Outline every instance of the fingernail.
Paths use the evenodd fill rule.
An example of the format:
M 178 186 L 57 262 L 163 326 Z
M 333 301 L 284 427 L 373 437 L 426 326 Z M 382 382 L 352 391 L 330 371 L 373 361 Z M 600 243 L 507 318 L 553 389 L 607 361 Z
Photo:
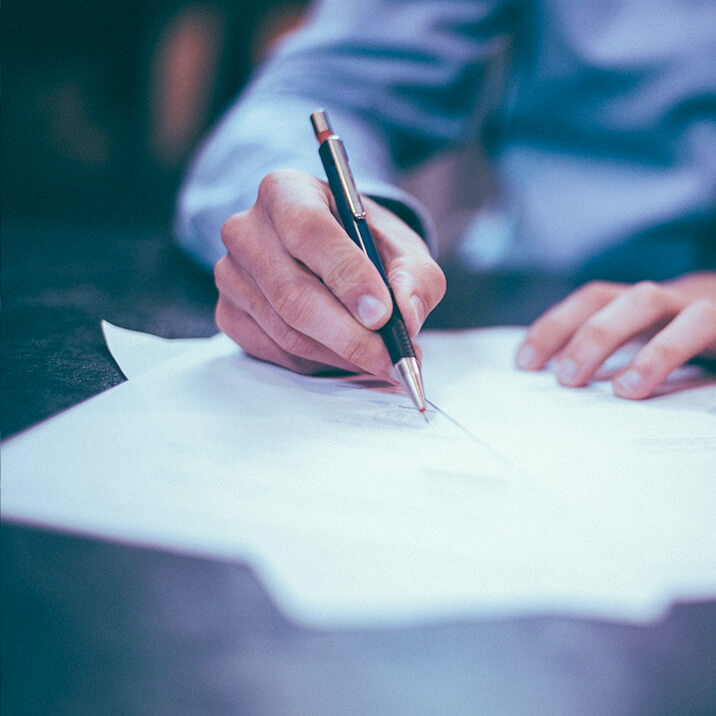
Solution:
M 643 382 L 643 376 L 637 371 L 633 369 L 629 369 L 614 381 L 618 388 L 624 392 L 629 393 L 634 393 L 638 392 Z
M 559 382 L 569 384 L 573 383 L 576 376 L 578 368 L 577 363 L 573 360 L 569 358 L 565 358 L 558 362 L 555 368 L 555 374 Z
M 357 310 L 358 316 L 360 320 L 365 326 L 370 328 L 382 318 L 386 313 L 388 309 L 381 301 L 370 295 L 363 295 L 358 302 Z
M 425 319 L 425 306 L 421 298 L 417 296 L 413 296 L 410 298 L 410 302 L 413 308 L 415 315 L 417 328 L 419 329 L 422 325 Z
M 536 357 L 536 353 L 534 349 L 531 345 L 524 343 L 518 350 L 515 358 L 517 366 L 522 369 L 529 369 L 533 367 Z

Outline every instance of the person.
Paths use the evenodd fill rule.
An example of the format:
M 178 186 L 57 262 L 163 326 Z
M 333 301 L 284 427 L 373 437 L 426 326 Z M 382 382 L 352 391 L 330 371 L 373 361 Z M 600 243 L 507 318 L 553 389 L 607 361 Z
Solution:
M 400 185 L 402 173 L 450 148 L 460 148 L 479 138 L 495 167 L 500 189 L 499 211 L 510 229 L 483 246 L 484 267 L 593 277 L 531 324 L 515 358 L 520 369 L 538 370 L 552 360 L 558 381 L 566 386 L 583 386 L 618 348 L 638 335 L 649 338 L 631 361 L 612 378 L 615 395 L 633 399 L 646 398 L 679 364 L 716 351 L 716 5 L 668 0 L 578 1 L 540 0 L 324 0 L 313 5 L 302 29 L 282 44 L 208 138 L 191 167 L 179 196 L 176 229 L 181 245 L 206 266 L 215 265 L 217 325 L 250 354 L 300 372 L 312 373 L 331 368 L 390 376 L 390 362 L 376 330 L 389 318 L 390 298 L 376 271 L 341 229 L 320 167 L 308 117 L 318 106 L 326 109 L 347 144 L 351 163 L 398 304 L 413 337 L 446 292 L 445 276 L 434 258 L 434 228 L 423 206 Z

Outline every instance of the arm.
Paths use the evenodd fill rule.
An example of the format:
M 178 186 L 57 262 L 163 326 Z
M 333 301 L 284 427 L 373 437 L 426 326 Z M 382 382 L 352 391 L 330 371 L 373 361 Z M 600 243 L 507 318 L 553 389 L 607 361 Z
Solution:
M 305 27 L 280 47 L 205 142 L 190 169 L 179 198 L 176 231 L 180 244 L 209 268 L 225 252 L 219 239 L 221 226 L 228 217 L 253 205 L 260 180 L 274 169 L 290 168 L 302 170 L 316 177 L 323 177 L 307 117 L 319 106 L 326 107 L 349 147 L 351 164 L 360 191 L 397 210 L 408 224 L 430 240 L 430 220 L 421 206 L 397 186 L 400 171 L 445 147 L 462 143 L 475 131 L 475 113 L 488 60 L 505 45 L 511 10 L 506 0 L 369 0 L 361 2 L 326 0 L 314 5 Z
M 218 326 L 251 354 L 304 373 L 335 367 L 389 376 L 388 355 L 375 331 L 390 318 L 390 297 L 376 269 L 346 236 L 335 214 L 317 154 L 308 116 L 319 106 L 326 106 L 350 149 L 350 161 L 360 190 L 401 211 L 407 223 L 376 202 L 367 201 L 368 217 L 399 307 L 412 337 L 445 292 L 445 280 L 416 230 L 424 232 L 427 219 L 418 205 L 394 185 L 399 170 L 450 143 L 460 142 L 472 129 L 471 119 L 485 62 L 496 43 L 501 42 L 502 4 L 499 0 L 403 1 L 350 3 L 343 0 L 327 0 L 317 6 L 307 28 L 283 46 L 211 136 L 191 170 L 180 199 L 178 233 L 185 247 L 214 269 L 219 293 L 216 315 Z M 218 242 L 220 231 L 226 254 Z

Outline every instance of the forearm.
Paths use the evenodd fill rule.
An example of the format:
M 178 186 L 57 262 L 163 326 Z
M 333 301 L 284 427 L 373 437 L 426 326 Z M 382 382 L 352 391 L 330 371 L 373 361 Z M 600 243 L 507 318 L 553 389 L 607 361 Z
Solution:
M 209 137 L 190 168 L 179 196 L 175 232 L 182 246 L 205 265 L 210 268 L 224 252 L 219 237 L 222 224 L 232 214 L 248 209 L 254 202 L 261 179 L 273 170 L 287 168 L 303 170 L 317 177 L 323 176 L 308 116 L 319 106 L 319 102 L 297 97 L 283 97 L 278 101 L 259 92 L 238 102 Z M 346 113 L 332 111 L 331 115 L 351 148 L 350 162 L 360 191 L 393 208 L 397 204 L 403 207 L 402 217 L 431 244 L 434 232 L 429 215 L 419 202 L 400 188 L 398 172 L 374 132 Z
M 398 188 L 402 169 L 451 144 L 459 144 L 473 128 L 472 120 L 486 60 L 504 38 L 500 32 L 501 0 L 451 0 L 345 3 L 329 0 L 315 6 L 312 21 L 279 49 L 204 144 L 190 170 L 180 196 L 176 228 L 181 243 L 209 266 L 224 252 L 218 240 L 220 226 L 227 217 L 252 205 L 260 179 L 275 168 L 294 168 L 322 177 L 308 118 L 317 107 L 326 107 L 351 150 L 351 165 L 360 190 L 395 208 L 397 202 L 409 224 L 430 241 L 430 219 L 422 206 Z M 465 33 L 465 23 L 471 23 L 472 33 Z

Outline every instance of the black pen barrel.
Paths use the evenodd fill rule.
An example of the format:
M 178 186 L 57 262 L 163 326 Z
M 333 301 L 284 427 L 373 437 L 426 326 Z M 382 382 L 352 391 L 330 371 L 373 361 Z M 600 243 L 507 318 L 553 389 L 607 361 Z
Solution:
M 378 329 L 390 356 L 393 365 L 403 358 L 416 357 L 415 351 L 407 330 L 404 320 L 399 310 L 391 289 L 390 292 L 393 308 L 392 314 L 389 320 L 382 328 Z
M 331 156 L 327 148 L 321 155 L 324 160 L 324 167 L 342 224 L 347 234 L 365 253 L 379 272 L 390 293 L 392 304 L 392 313 L 390 319 L 382 328 L 378 330 L 385 344 L 393 364 L 406 357 L 416 357 L 415 351 L 403 318 L 399 310 L 380 257 L 371 235 L 366 219 L 355 219 L 343 194 L 338 171 L 331 160 Z
M 324 111 L 319 109 L 310 116 L 319 145 L 319 152 L 338 213 L 346 233 L 364 252 L 380 274 L 389 292 L 391 303 L 391 316 L 385 325 L 378 330 L 386 347 L 398 378 L 409 394 L 415 405 L 426 418 L 426 406 L 420 366 L 404 320 L 398 308 L 396 300 L 367 222 L 366 212 L 354 182 L 343 143 L 333 132 Z

